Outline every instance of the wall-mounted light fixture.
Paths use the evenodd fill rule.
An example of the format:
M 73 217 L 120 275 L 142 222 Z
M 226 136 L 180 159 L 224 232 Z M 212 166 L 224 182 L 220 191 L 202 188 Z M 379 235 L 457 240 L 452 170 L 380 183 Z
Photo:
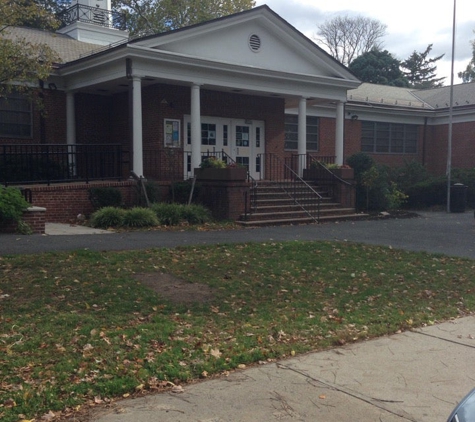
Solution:
M 351 120 L 355 121 L 358 120 L 358 115 L 354 114 L 351 116 Z
M 48 86 L 50 90 L 57 90 L 57 87 L 55 83 L 49 83 Z

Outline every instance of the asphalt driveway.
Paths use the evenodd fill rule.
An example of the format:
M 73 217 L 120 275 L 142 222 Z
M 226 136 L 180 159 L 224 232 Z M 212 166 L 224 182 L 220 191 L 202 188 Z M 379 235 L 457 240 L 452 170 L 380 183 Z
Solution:
M 190 245 L 277 241 L 308 240 L 327 240 L 348 241 L 387 246 L 409 250 L 430 252 L 470 258 L 475 258 L 475 220 L 472 211 L 463 213 L 421 212 L 417 218 L 355 221 L 335 223 L 240 229 L 242 230 L 201 232 L 195 231 L 151 231 L 104 234 L 74 234 L 75 230 L 71 227 L 71 234 L 58 236 L 50 235 L 33 235 L 29 236 L 0 234 L 0 256 L 11 254 L 25 254 L 82 249 L 99 250 L 132 250 Z

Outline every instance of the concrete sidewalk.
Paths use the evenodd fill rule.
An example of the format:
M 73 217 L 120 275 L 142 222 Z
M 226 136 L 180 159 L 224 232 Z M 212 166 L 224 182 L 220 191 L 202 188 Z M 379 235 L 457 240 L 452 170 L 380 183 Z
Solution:
M 292 420 L 301 421 L 371 421 L 400 422 L 404 421 L 423 422 L 446 421 L 454 407 L 475 385 L 475 317 L 467 317 L 450 322 L 317 353 L 311 353 L 275 363 L 270 363 L 235 372 L 227 376 L 186 386 L 183 393 L 169 392 L 116 402 L 110 409 L 100 411 L 91 419 L 95 422 L 244 422 Z

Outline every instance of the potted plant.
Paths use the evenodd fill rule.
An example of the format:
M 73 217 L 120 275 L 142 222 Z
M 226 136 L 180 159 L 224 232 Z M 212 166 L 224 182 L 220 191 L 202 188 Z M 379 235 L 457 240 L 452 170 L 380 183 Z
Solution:
M 197 180 L 212 180 L 235 181 L 245 180 L 247 177 L 247 169 L 234 163 L 228 164 L 224 161 L 215 157 L 209 157 L 200 164 L 200 168 L 194 170 Z

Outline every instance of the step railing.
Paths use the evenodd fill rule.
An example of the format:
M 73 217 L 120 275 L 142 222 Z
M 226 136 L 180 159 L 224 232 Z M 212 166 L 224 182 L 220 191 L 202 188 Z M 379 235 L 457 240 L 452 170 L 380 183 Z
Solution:
M 315 189 L 299 176 L 299 174 L 286 164 L 284 160 L 276 155 L 271 153 L 259 154 L 261 162 L 261 168 L 265 175 L 266 181 L 274 182 L 276 186 L 280 187 L 293 201 L 298 206 L 311 218 L 318 223 L 320 218 L 320 209 L 322 197 Z

